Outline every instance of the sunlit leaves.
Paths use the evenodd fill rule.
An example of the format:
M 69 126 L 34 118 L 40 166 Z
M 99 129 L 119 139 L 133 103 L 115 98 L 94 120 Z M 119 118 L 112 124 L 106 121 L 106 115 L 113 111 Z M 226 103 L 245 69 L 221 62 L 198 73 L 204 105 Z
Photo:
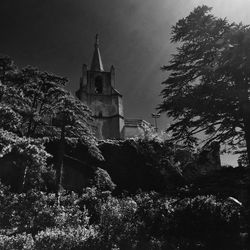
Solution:
M 79 140 L 84 144 L 88 146 L 90 152 L 99 157 L 100 153 L 96 146 L 96 141 L 90 129 L 91 116 L 90 111 L 85 105 L 71 95 L 72 94 L 63 87 L 69 82 L 65 77 L 61 77 L 51 73 L 45 72 L 30 66 L 22 69 L 18 69 L 10 58 L 5 56 L 0 56 L 0 148 L 1 159 L 9 156 L 16 162 L 19 167 L 24 169 L 24 181 L 29 174 L 29 179 L 34 177 L 39 177 L 43 171 L 42 169 L 46 167 L 48 156 L 43 145 L 43 138 L 47 138 L 50 140 L 60 140 L 62 133 L 62 129 L 67 140 Z M 63 159 L 64 152 L 61 152 Z M 37 181 L 34 178 L 34 185 Z

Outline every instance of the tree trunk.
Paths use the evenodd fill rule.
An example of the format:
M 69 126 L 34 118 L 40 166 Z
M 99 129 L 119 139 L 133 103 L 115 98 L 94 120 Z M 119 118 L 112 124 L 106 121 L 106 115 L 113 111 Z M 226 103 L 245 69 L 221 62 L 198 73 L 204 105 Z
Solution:
M 26 181 L 28 170 L 28 166 L 26 165 L 24 169 L 23 178 L 21 190 L 21 192 L 24 192 L 25 184 L 26 186 Z
M 58 202 L 58 206 L 60 206 L 60 197 L 62 188 L 63 174 L 63 162 L 65 150 L 65 126 L 66 125 L 62 124 L 61 129 L 61 133 L 58 150 L 57 165 L 56 172 L 57 170 L 57 192 Z
M 31 136 L 32 124 L 32 117 L 30 117 L 28 127 L 27 133 L 27 137 L 30 137 Z M 34 109 L 36 100 L 36 96 L 34 96 L 32 104 L 32 107 L 30 108 Z M 33 114 L 33 111 L 32 112 Z

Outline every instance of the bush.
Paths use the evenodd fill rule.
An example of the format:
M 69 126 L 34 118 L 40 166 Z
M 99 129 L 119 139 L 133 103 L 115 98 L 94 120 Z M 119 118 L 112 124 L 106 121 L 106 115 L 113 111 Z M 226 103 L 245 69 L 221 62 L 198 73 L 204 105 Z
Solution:
M 239 249 L 239 242 L 240 244 L 239 233 L 240 228 L 239 221 L 240 207 L 227 200 L 218 200 L 213 196 L 198 196 L 194 198 L 185 198 L 175 203 L 170 223 L 168 232 L 176 237 L 181 238 L 183 242 L 188 242 L 183 249 L 192 249 L 200 245 L 204 245 L 203 249 Z
M 226 200 L 222 201 L 217 199 L 213 196 L 199 196 L 194 198 L 176 199 L 163 197 L 154 192 L 149 193 L 141 193 L 132 198 L 130 197 L 117 199 L 111 196 L 101 207 L 99 228 L 100 240 L 100 249 L 111 249 L 115 247 L 118 249 L 180 249 L 184 250 L 191 249 L 239 249 L 239 208 L 232 203 Z
M 87 228 L 79 226 L 77 227 L 68 227 L 60 229 L 58 228 L 49 228 L 44 231 L 39 232 L 35 237 L 35 249 L 38 250 L 50 250 L 85 249 L 93 249 L 96 236 L 97 236 L 96 230 L 93 227 Z
M 137 208 L 137 204 L 132 198 L 128 198 L 118 199 L 110 196 L 106 203 L 101 206 L 100 217 L 99 231 L 100 235 L 100 249 L 112 249 L 118 245 L 121 249 L 132 249 L 136 243 L 137 227 L 137 221 L 135 215 Z
M 0 235 L 0 249 L 3 250 L 32 250 L 34 246 L 34 241 L 31 235 L 29 234 L 24 233 L 22 234 L 18 234 L 14 236 L 12 236 Z
M 111 192 L 109 191 L 101 191 L 96 188 L 97 187 L 91 187 L 93 188 L 88 188 L 84 189 L 82 194 L 75 202 L 75 204 L 79 206 L 80 210 L 82 210 L 86 209 L 89 211 L 90 221 L 91 224 L 98 224 L 100 221 L 100 213 L 102 204 L 104 204 L 111 195 Z
M 94 174 L 94 177 L 92 181 L 93 186 L 95 186 L 98 190 L 103 191 L 112 191 L 114 190 L 116 186 L 111 179 L 111 178 L 107 171 L 103 169 L 99 168 L 98 167 Z
M 170 198 L 154 192 L 146 193 L 140 193 L 131 197 L 113 197 L 109 191 L 104 192 L 94 188 L 86 188 L 81 196 L 74 193 L 62 193 L 60 206 L 57 205 L 57 197 L 53 194 L 47 194 L 34 190 L 21 194 L 11 193 L 5 186 L 0 186 L 0 249 L 105 249 L 139 249 L 143 250 L 166 249 L 172 250 L 177 249 L 183 250 L 196 249 L 239 249 L 240 240 L 239 235 L 239 216 L 242 208 L 230 199 L 222 200 L 212 196 L 197 196 L 193 198 Z
M 30 233 L 34 235 L 39 231 L 52 227 L 62 227 L 66 225 L 74 227 L 79 226 L 85 226 L 89 224 L 89 218 L 87 210 L 83 208 L 81 210 L 75 202 L 78 197 L 75 193 L 67 194 L 62 194 L 61 199 L 61 206 L 57 206 L 57 198 L 55 194 L 46 194 L 42 192 L 33 190 L 26 193 L 19 194 L 11 193 L 5 187 L 0 190 L 0 228 L 2 232 L 21 233 Z
M 141 139 L 129 139 L 122 141 L 105 141 L 100 143 L 99 147 L 105 159 L 100 165 L 102 169 L 105 169 L 109 174 L 113 182 L 117 184 L 116 192 L 120 193 L 124 190 L 134 193 L 139 189 L 145 191 L 149 191 L 153 190 L 159 192 L 164 192 L 170 188 L 175 188 L 183 182 L 179 167 L 175 165 L 173 160 L 174 156 L 174 146 L 166 141 L 164 141 Z

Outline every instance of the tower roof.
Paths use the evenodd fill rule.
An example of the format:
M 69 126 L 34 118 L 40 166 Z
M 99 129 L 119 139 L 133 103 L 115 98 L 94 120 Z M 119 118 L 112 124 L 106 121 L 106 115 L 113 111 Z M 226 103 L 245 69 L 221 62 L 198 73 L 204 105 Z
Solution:
M 96 34 L 96 38 L 94 47 L 95 47 L 93 56 L 91 66 L 91 70 L 94 71 L 104 71 L 104 70 L 101 57 L 99 49 L 99 38 L 98 34 Z

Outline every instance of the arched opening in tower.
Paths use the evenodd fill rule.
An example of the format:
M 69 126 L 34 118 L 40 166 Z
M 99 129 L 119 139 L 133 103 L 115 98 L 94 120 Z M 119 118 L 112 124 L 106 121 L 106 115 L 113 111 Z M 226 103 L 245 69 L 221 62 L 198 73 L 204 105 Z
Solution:
M 103 80 L 101 76 L 97 76 L 95 79 L 95 93 L 98 94 L 102 94 L 103 92 Z

